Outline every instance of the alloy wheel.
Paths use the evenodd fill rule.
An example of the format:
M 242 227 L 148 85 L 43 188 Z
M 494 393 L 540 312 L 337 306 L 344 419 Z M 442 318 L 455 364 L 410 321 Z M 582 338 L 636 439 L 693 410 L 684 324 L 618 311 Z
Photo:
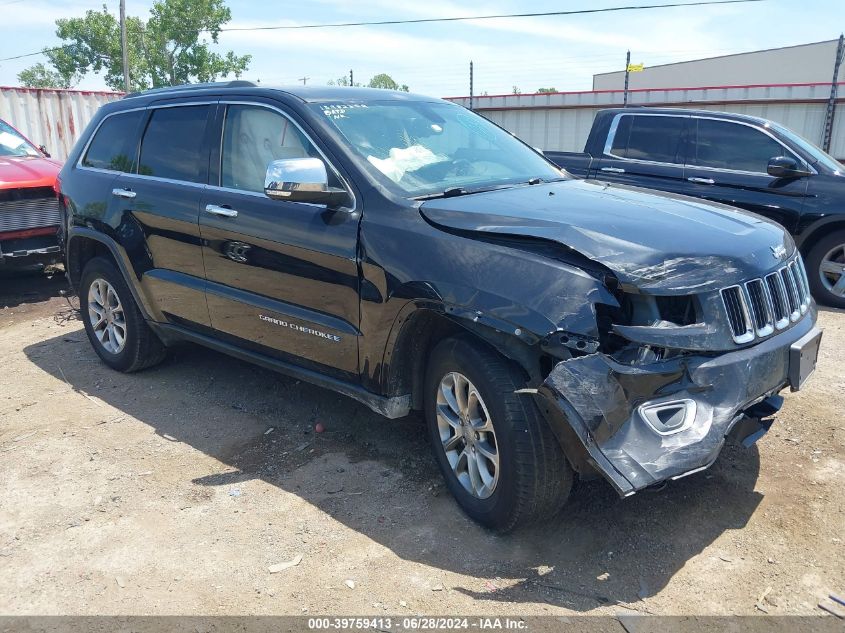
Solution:
M 126 342 L 126 323 L 124 311 L 119 297 L 114 288 L 109 282 L 101 278 L 97 278 L 90 285 L 88 295 L 88 308 L 89 320 L 96 338 L 105 350 L 113 354 L 118 354 L 124 349 Z
M 477 389 L 464 375 L 457 372 L 450 372 L 443 377 L 439 385 L 436 404 L 436 416 L 441 446 L 456 477 L 467 492 L 479 499 L 487 499 L 495 490 L 499 476 L 499 451 L 493 424 L 486 405 Z
M 822 259 L 820 264 L 819 271 L 820 276 L 823 286 L 830 292 L 838 297 L 845 297 L 845 244 L 840 244 L 831 249 Z

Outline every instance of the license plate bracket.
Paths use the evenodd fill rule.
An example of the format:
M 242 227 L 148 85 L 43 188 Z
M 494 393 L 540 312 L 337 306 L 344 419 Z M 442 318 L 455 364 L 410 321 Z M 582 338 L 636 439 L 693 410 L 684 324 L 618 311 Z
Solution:
M 789 382 L 792 391 L 799 391 L 815 369 L 817 361 L 822 335 L 822 331 L 817 328 L 814 328 L 790 346 L 789 359 Z

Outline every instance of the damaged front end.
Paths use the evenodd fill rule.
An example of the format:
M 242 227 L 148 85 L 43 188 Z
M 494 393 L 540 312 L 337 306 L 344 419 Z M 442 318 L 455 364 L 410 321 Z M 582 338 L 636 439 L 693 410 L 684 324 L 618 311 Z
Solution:
M 487 245 L 482 266 L 476 266 L 466 287 L 487 290 L 499 303 L 481 294 L 440 293 L 450 303 L 465 307 L 475 321 L 524 344 L 523 354 L 490 335 L 485 339 L 527 369 L 529 389 L 551 425 L 575 470 L 585 476 L 598 471 L 623 495 L 706 468 L 716 459 L 730 432 L 749 443 L 763 434 L 781 403 L 778 393 L 787 386 L 798 389 L 814 367 L 821 333 L 815 326 L 816 313 L 800 254 L 782 228 L 758 216 L 680 196 L 591 181 L 567 181 L 425 202 L 419 210 L 427 222 L 440 230 Z M 492 258 L 499 253 L 511 253 L 513 261 Z
M 621 308 L 597 315 L 604 323 L 600 345 L 591 353 L 577 351 L 568 333 L 555 333 L 544 343 L 547 350 L 563 344 L 570 353 L 558 353 L 558 361 L 538 389 L 538 402 L 576 469 L 584 475 L 594 470 L 604 476 L 623 497 L 663 481 L 679 478 L 706 468 L 716 460 L 729 434 L 748 446 L 765 433 L 784 399 L 777 395 L 786 385 L 797 391 L 814 367 L 821 333 L 815 326 L 816 314 L 799 255 L 773 273 L 726 289 L 670 298 L 631 294 L 620 300 Z

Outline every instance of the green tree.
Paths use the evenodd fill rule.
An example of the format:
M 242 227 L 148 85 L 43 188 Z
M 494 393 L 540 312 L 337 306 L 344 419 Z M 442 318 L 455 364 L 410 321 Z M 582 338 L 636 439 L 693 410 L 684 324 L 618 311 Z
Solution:
M 544 88 L 542 87 L 538 88 L 536 92 L 539 93 L 556 93 L 557 89 L 553 87 Z
M 66 89 L 71 87 L 75 82 L 76 77 L 66 77 L 59 73 L 47 67 L 42 63 L 38 63 L 31 67 L 20 72 L 17 76 L 19 82 L 23 87 L 40 88 L 61 88 Z
M 380 73 L 371 78 L 366 87 L 383 89 L 396 90 L 408 92 L 410 88 L 404 84 L 400 85 L 391 77 L 385 73 Z
M 343 76 L 335 80 L 330 80 L 327 85 L 331 86 L 335 86 L 350 87 L 350 80 L 348 76 Z M 353 87 L 360 87 L 362 83 L 358 82 L 354 82 Z
M 211 51 L 211 44 L 217 44 L 221 27 L 231 19 L 231 12 L 223 0 L 160 0 L 154 3 L 147 21 L 135 16 L 127 16 L 127 46 L 131 89 L 136 90 L 195 82 L 211 81 L 231 74 L 238 78 L 246 70 L 251 59 L 251 55 L 237 56 L 231 50 L 222 55 Z M 93 72 L 104 72 L 106 84 L 114 89 L 123 90 L 123 78 L 119 20 L 104 5 L 101 11 L 88 10 L 83 18 L 58 19 L 56 34 L 64 42 L 61 48 L 44 50 L 59 76 L 68 83 L 74 77 Z

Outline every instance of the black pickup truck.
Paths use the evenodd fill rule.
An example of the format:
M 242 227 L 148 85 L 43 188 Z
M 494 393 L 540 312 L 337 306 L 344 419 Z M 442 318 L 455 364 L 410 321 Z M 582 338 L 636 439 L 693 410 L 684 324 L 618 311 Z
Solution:
M 351 396 L 391 419 L 424 410 L 434 454 L 451 492 L 465 511 L 483 524 L 502 531 L 558 511 L 577 477 L 603 476 L 622 496 L 707 468 L 716 458 L 729 434 L 749 444 L 763 434 L 781 405 L 781 389 L 798 389 L 814 368 L 821 335 L 802 262 L 791 237 L 777 224 L 753 215 L 664 193 L 573 179 L 528 146 L 480 116 L 448 101 L 386 90 L 317 87 L 273 88 L 236 82 L 149 91 L 101 107 L 60 173 L 60 201 L 65 215 L 67 272 L 79 295 L 84 326 L 94 350 L 107 365 L 122 372 L 138 371 L 162 361 L 168 346 L 184 341 L 198 343 Z
M 813 294 L 819 302 L 845 309 L 845 167 L 820 149 L 783 126 L 761 118 L 720 112 L 662 108 L 605 109 L 597 114 L 583 153 L 545 151 L 546 156 L 575 176 L 643 187 L 702 198 L 742 208 L 775 220 L 792 234 L 804 257 Z

